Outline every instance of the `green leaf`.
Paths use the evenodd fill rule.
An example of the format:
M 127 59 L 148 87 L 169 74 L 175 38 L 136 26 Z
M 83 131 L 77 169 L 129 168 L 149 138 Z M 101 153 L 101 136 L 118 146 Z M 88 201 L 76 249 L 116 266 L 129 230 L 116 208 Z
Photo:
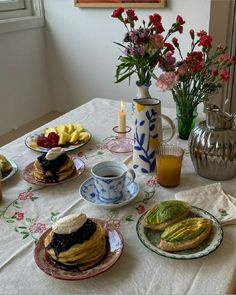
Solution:
M 24 226 L 18 226 L 19 229 L 26 229 L 28 227 Z
M 15 220 L 9 219 L 5 221 L 8 223 L 14 223 Z
M 23 235 L 23 239 L 26 239 L 29 235 L 29 233 L 27 233 Z
M 31 200 L 34 201 L 40 197 L 32 197 Z

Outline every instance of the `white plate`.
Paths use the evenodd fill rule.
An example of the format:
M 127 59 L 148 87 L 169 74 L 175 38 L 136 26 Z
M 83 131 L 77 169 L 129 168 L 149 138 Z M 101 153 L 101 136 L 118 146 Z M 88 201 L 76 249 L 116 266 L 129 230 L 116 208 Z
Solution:
M 117 201 L 113 202 L 111 201 L 110 203 L 102 201 L 99 197 L 99 195 L 95 187 L 94 181 L 92 177 L 82 183 L 82 184 L 79 191 L 82 198 L 86 201 L 95 206 L 96 206 L 108 209 L 116 208 L 121 207 L 129 203 L 135 199 L 139 192 L 139 187 L 138 183 L 134 182 L 129 185 L 125 190 L 123 198 Z
M 31 149 L 38 152 L 47 152 L 51 149 L 39 146 L 36 143 L 37 138 L 42 134 L 43 134 L 43 131 L 39 132 L 36 134 L 32 134 L 26 137 L 25 142 L 26 146 Z M 83 130 L 89 133 L 89 139 L 85 142 L 81 143 L 77 143 L 69 145 L 63 146 L 63 148 L 65 152 L 72 151 L 83 146 L 89 142 L 91 138 L 91 133 L 87 130 Z
M 2 178 L 2 181 L 4 181 L 10 178 L 14 175 L 15 175 L 15 174 L 18 170 L 17 164 L 13 161 L 12 160 L 8 160 L 10 163 L 12 167 L 12 169 L 6 176 Z
M 215 251 L 220 245 L 223 239 L 223 231 L 221 226 L 217 219 L 212 215 L 206 211 L 200 208 L 192 206 L 191 208 L 189 217 L 202 217 L 210 219 L 213 223 L 213 230 L 207 239 L 204 241 L 196 248 L 172 253 L 161 250 L 158 246 L 160 242 L 160 238 L 162 231 L 153 230 L 148 228 L 143 228 L 143 220 L 145 213 L 140 217 L 137 223 L 136 228 L 137 233 L 140 240 L 144 245 L 146 247 L 157 254 L 168 258 L 184 260 L 194 259 L 202 257 L 207 255 Z

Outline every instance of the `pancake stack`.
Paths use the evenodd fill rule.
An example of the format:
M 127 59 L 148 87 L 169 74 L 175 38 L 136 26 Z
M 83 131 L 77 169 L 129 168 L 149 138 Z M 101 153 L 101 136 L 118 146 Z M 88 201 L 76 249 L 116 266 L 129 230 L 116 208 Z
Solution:
M 104 257 L 107 251 L 106 242 L 105 230 L 102 225 L 91 220 L 84 214 L 72 214 L 61 219 L 53 225 L 52 229 L 46 237 L 44 243 L 46 251 L 52 259 L 60 265 L 71 268 L 76 268 L 80 270 L 83 270 L 91 268 L 99 263 Z
M 36 161 L 34 163 L 34 170 L 33 174 L 35 179 L 38 181 L 49 183 L 54 182 L 59 182 L 64 180 L 70 177 L 75 173 L 76 169 L 73 160 L 60 148 L 53 148 L 47 153 L 45 153 L 38 157 Z
M 5 156 L 1 155 L 0 156 L 0 168 L 2 176 L 3 177 L 7 176 L 11 171 L 12 169 L 12 167 L 11 163 L 7 160 Z

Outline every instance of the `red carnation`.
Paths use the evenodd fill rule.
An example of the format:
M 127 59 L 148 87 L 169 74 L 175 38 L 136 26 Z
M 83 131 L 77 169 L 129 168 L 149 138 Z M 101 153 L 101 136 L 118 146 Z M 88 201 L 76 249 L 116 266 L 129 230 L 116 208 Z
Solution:
M 182 17 L 178 15 L 176 19 L 176 21 L 179 25 L 183 25 L 185 22 Z
M 228 81 L 230 77 L 229 72 L 225 69 L 223 69 L 220 73 L 221 78 L 225 81 Z
M 134 17 L 135 15 L 135 11 L 132 9 L 128 9 L 126 12 L 127 16 L 130 17 Z
M 212 76 L 216 77 L 218 74 L 218 70 L 216 69 L 212 69 L 211 72 Z
M 236 56 L 235 56 L 231 58 L 232 63 L 235 65 L 236 65 Z
M 167 49 L 169 51 L 174 53 L 175 49 L 171 43 L 164 43 L 164 45 Z
M 212 46 L 212 37 L 209 35 L 202 35 L 200 38 L 198 46 L 202 46 L 210 49 Z
M 207 35 L 207 32 L 203 30 L 202 30 L 196 34 L 198 35 L 196 36 L 200 37 L 204 35 Z
M 119 8 L 114 10 L 112 16 L 112 17 L 117 18 L 123 17 L 122 16 L 123 11 L 124 13 L 124 8 L 122 7 Z
M 149 19 L 151 23 L 155 25 L 155 24 L 160 23 L 162 18 L 159 14 L 155 13 L 155 14 L 149 16 Z

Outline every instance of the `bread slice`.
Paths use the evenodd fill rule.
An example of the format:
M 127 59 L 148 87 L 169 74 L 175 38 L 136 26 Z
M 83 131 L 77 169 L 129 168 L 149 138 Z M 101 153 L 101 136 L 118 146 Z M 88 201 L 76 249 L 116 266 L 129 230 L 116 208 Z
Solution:
M 147 228 L 150 228 L 156 230 L 163 230 L 168 226 L 172 224 L 176 223 L 184 219 L 188 216 L 190 209 L 190 205 L 187 203 L 182 201 L 176 200 L 167 200 L 169 201 L 164 201 L 152 207 L 145 215 L 143 221 L 143 226 Z
M 210 234 L 213 228 L 212 221 L 208 219 L 204 218 L 189 218 L 171 226 L 167 227 L 165 231 L 162 233 L 159 248 L 165 251 L 170 252 L 174 252 L 181 251 L 194 248 L 201 244 Z

